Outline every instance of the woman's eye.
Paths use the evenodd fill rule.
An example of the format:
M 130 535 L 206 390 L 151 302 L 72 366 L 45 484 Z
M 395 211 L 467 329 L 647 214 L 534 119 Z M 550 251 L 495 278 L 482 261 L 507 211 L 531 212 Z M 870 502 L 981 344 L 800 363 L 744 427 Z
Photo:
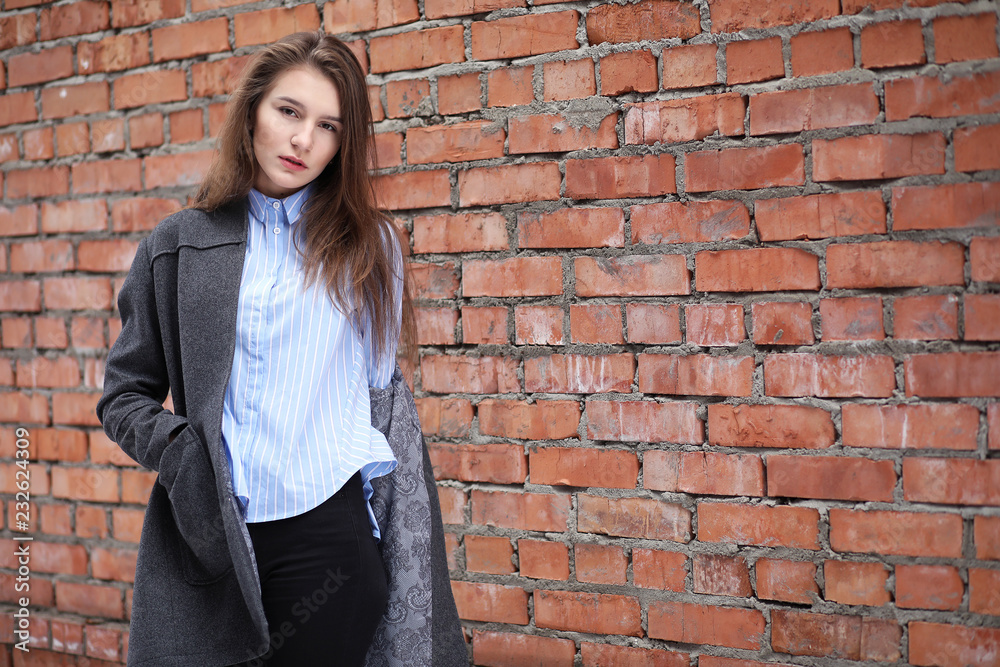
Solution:
M 324 124 L 320 126 L 322 127 L 322 128 L 332 132 L 336 132 L 336 127 L 330 124 Z
M 287 107 L 283 107 L 278 110 L 283 114 L 293 116 L 295 115 L 295 111 L 292 109 Z

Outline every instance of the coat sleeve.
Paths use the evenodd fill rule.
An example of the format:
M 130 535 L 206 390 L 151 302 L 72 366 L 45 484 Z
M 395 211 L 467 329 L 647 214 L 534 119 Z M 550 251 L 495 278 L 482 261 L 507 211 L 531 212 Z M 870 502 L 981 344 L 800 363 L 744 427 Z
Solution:
M 126 454 L 144 467 L 159 472 L 164 453 L 172 438 L 187 425 L 187 420 L 162 407 L 170 387 L 155 294 L 147 238 L 140 242 L 128 275 L 121 287 L 118 300 L 122 329 L 107 358 L 103 394 L 96 406 L 97 415 L 110 439 L 117 443 Z

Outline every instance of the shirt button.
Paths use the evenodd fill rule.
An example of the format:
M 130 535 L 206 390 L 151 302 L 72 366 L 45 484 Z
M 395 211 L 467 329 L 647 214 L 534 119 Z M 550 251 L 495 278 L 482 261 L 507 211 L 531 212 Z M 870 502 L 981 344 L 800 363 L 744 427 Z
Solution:
M 272 202 L 272 206 L 274 209 L 278 209 L 279 207 L 279 203 L 277 202 Z
M 274 229 L 273 227 L 273 233 L 277 235 L 278 234 L 280 234 L 280 229 L 279 227 L 275 227 Z

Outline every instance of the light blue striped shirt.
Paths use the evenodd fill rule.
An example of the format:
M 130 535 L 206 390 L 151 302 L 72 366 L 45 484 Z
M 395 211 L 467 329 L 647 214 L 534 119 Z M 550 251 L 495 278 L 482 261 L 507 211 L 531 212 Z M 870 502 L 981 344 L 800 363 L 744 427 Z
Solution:
M 222 434 L 237 497 L 247 522 L 271 521 L 301 514 L 329 499 L 355 472 L 362 471 L 366 501 L 372 496 L 371 479 L 392 472 L 397 462 L 384 436 L 370 424 L 369 386 L 388 387 L 394 369 L 397 332 L 383 360 L 372 363 L 371 341 L 366 331 L 359 335 L 349 318 L 334 305 L 322 283 L 304 289 L 301 259 L 291 237 L 312 189 L 311 185 L 284 199 L 272 199 L 255 190 L 250 190 L 247 245 L 238 301 L 236 346 L 231 374 L 224 398 Z M 401 311 L 402 259 L 394 239 L 385 243 L 392 251 L 396 275 L 396 332 Z M 380 533 L 369 504 L 369 516 L 376 539 Z

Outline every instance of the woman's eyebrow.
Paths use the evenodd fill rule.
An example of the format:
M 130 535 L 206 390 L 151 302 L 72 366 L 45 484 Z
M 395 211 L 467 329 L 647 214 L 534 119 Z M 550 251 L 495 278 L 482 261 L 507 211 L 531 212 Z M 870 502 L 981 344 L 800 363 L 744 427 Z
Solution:
M 306 108 L 306 106 L 293 98 L 285 96 L 279 96 L 277 99 L 281 100 L 304 109 Z M 341 118 L 337 116 L 327 115 L 321 117 L 321 119 L 334 121 L 341 122 Z

